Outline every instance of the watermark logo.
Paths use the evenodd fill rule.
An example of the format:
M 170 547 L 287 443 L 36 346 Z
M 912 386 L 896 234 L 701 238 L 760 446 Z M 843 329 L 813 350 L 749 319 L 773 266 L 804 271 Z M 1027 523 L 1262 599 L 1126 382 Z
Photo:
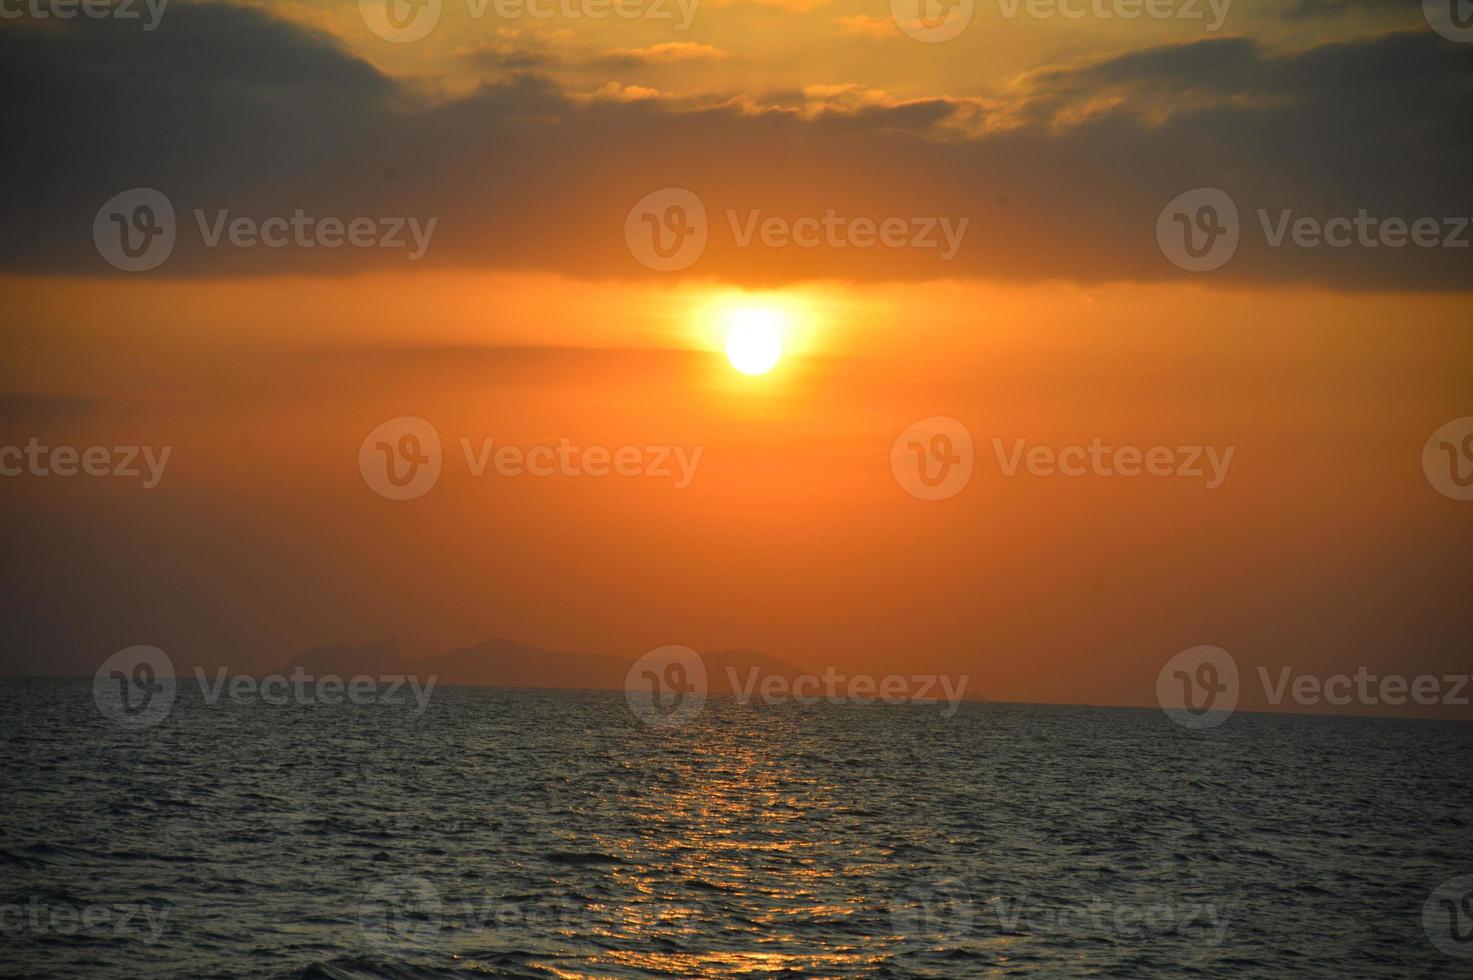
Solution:
M 1449 40 L 1461 43 L 1473 43 L 1473 3 L 1468 0 L 1423 0 L 1423 8 L 1424 16 L 1428 24 L 1436 33 Z
M 955 38 L 961 34 L 971 22 L 974 11 L 974 0 L 891 0 L 892 17 L 900 30 L 913 39 L 927 43 L 941 43 Z
M 708 240 L 708 224 L 704 202 L 693 192 L 683 188 L 665 188 L 646 195 L 627 213 L 624 230 L 626 245 L 634 259 L 652 270 L 663 272 L 680 271 L 693 265 L 703 254 Z
M 973 899 L 964 881 L 956 877 L 942 877 L 910 885 L 891 901 L 891 927 L 907 946 L 932 947 L 960 941 L 972 935 L 975 912 Z
M 974 453 L 971 433 L 961 421 L 951 417 L 935 416 L 915 422 L 900 433 L 891 447 L 890 460 L 892 475 L 901 488 L 913 496 L 923 500 L 933 501 L 951 498 L 961 492 L 971 479 L 974 468 Z
M 1158 703 L 1169 718 L 1179 724 L 1192 729 L 1206 729 L 1222 724 L 1236 710 L 1239 694 L 1239 675 L 1235 660 L 1227 651 L 1217 646 L 1200 645 L 1178 653 L 1164 665 L 1158 675 L 1156 686 Z
M 654 728 L 670 728 L 683 726 L 700 714 L 704 707 L 708 691 L 707 671 L 703 660 L 692 648 L 676 645 L 667 645 L 648 652 L 634 662 L 626 674 L 624 685 L 627 704 L 642 723 Z
M 370 31 L 383 40 L 395 43 L 407 43 L 423 39 L 437 26 L 442 12 L 442 0 L 360 0 L 359 5 L 360 16 Z
M 432 883 L 419 876 L 401 875 L 386 879 L 371 889 L 359 906 L 359 929 L 367 945 L 377 951 L 384 953 L 427 948 L 434 942 L 442 927 L 442 902 L 438 891 Z
M 1473 875 L 1460 875 L 1445 882 L 1432 892 L 1424 905 L 1422 918 L 1425 932 L 1434 946 L 1448 955 L 1465 958 L 1473 958 Z
M 1172 199 L 1159 214 L 1156 227 L 1156 235 L 1159 248 L 1168 260 L 1181 269 L 1193 272 L 1211 271 L 1225 265 L 1237 251 L 1240 234 L 1239 216 L 1235 203 L 1226 192 L 1215 188 L 1197 188 L 1183 193 Z
M 413 416 L 402 416 L 380 423 L 361 442 L 358 459 L 360 474 L 367 485 L 376 493 L 390 500 L 401 501 L 415 499 L 429 492 L 438 482 L 442 466 L 442 450 L 438 432 L 427 420 Z
M 1473 415 L 1452 420 L 1439 427 L 1429 438 L 1424 446 L 1422 456 L 1423 471 L 1430 485 L 1445 497 L 1457 500 L 1473 500 Z
M 101 206 L 94 219 L 93 237 L 96 248 L 103 259 L 119 270 L 129 272 L 145 272 L 160 266 L 172 253 L 176 238 L 176 220 L 172 204 L 166 195 L 153 188 L 133 188 L 116 194 Z
M 101 714 L 110 721 L 125 728 L 138 729 L 150 727 L 161 721 L 169 714 L 176 696 L 176 682 L 172 661 L 163 651 L 153 646 L 137 645 L 118 651 L 106 659 L 94 675 L 93 698 Z

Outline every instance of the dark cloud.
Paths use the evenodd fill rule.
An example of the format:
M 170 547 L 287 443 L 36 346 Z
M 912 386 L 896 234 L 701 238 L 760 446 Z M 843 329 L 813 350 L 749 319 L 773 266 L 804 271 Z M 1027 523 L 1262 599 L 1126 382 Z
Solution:
M 1183 190 L 1210 185 L 1229 192 L 1241 212 L 1244 238 L 1233 261 L 1205 277 L 1214 282 L 1312 282 L 1344 288 L 1466 289 L 1473 281 L 1473 248 L 1268 248 L 1255 211 L 1315 216 L 1452 217 L 1473 215 L 1472 46 L 1449 43 L 1423 30 L 1273 55 L 1246 39 L 1216 39 L 1137 52 L 1101 62 L 1037 73 L 993 100 L 946 99 L 780 107 L 751 97 L 702 106 L 676 100 L 576 97 L 543 76 L 521 73 L 454 101 L 431 101 L 314 34 L 244 8 L 174 3 L 159 30 L 148 34 L 108 21 L 73 21 L 62 30 L 0 29 L 6 181 L 0 194 L 0 266 L 50 274 L 111 274 L 90 240 L 93 218 L 104 201 L 130 186 L 158 187 L 179 212 L 179 244 L 155 276 L 247 275 L 286 270 L 317 274 L 408 264 L 405 249 L 204 248 L 193 211 L 261 219 L 302 209 L 311 217 L 436 217 L 433 243 L 419 264 L 546 269 L 581 276 L 654 277 L 624 247 L 624 218 L 635 201 L 661 187 L 685 187 L 699 194 L 710 217 L 711 241 L 688 272 L 756 283 L 827 276 L 870 280 L 957 277 L 1093 280 L 1184 278 L 1156 247 L 1155 226 L 1161 207 Z M 737 247 L 727 218 L 823 216 L 829 208 L 844 216 L 970 218 L 960 253 L 944 263 L 934 249 Z
M 1042 71 L 1034 76 L 1034 86 L 1045 93 L 1075 92 L 1094 89 L 1103 85 L 1164 85 L 1176 89 L 1197 87 L 1233 92 L 1262 78 L 1264 63 L 1257 43 L 1244 36 L 1206 39 L 1192 44 L 1160 46 L 1130 53 L 1090 65 Z

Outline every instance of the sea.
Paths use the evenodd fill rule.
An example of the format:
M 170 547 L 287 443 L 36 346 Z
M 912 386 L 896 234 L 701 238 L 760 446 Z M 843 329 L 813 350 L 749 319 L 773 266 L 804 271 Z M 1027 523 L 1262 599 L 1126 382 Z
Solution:
M 997 704 L 763 704 L 716 696 L 681 724 L 650 725 L 621 693 L 440 687 L 421 703 L 407 693 L 363 703 L 210 699 L 183 683 L 166 716 L 142 727 L 120 724 L 101 709 L 91 679 L 0 678 L 0 976 L 67 978 L 444 978 L 1473 977 L 1473 723 L 1240 713 L 1211 730 L 1180 727 L 1159 710 Z

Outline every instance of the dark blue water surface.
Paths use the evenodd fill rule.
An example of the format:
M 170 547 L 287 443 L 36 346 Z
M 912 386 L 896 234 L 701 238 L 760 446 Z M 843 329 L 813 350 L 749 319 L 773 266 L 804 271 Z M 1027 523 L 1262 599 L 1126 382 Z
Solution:
M 746 705 L 717 697 L 687 726 L 663 731 L 642 725 L 618 693 L 437 689 L 421 716 L 407 697 L 395 705 L 208 703 L 188 684 L 163 722 L 135 732 L 102 717 L 89 681 L 0 679 L 3 751 L 0 920 L 5 975 L 66 977 L 969 977 L 973 976 L 1280 977 L 1473 976 L 1473 921 L 1429 915 L 1435 889 L 1473 870 L 1473 724 L 1238 714 L 1217 730 L 1187 731 L 1155 711 L 971 704 L 947 718 L 935 705 Z

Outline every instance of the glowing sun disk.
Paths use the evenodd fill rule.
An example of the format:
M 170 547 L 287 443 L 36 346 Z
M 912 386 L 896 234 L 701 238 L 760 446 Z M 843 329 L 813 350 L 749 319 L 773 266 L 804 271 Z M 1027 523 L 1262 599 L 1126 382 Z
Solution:
M 771 307 L 751 305 L 733 307 L 726 315 L 726 351 L 729 361 L 736 370 L 748 375 L 761 375 L 775 367 L 781 356 L 784 318 L 781 312 Z

